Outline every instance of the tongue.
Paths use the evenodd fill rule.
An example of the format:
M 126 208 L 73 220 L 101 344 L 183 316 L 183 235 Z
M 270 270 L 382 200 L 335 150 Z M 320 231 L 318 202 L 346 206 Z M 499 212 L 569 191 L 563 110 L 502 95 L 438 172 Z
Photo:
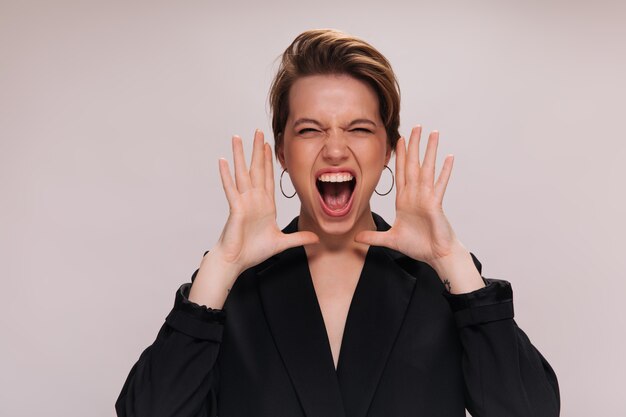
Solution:
M 350 183 L 346 181 L 347 182 L 323 182 L 321 185 L 322 196 L 325 203 L 331 210 L 338 210 L 344 208 L 347 204 L 350 198 L 351 192 L 350 187 Z

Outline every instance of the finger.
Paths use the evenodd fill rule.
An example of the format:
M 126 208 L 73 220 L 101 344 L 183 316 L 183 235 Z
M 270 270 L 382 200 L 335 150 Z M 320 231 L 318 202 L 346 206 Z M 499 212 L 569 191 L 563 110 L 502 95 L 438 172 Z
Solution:
M 235 181 L 239 192 L 242 193 L 246 191 L 251 188 L 250 177 L 247 169 L 244 155 L 242 139 L 238 136 L 234 135 L 232 140 L 232 144 L 233 156 L 235 168 Z
M 407 162 L 405 165 L 406 175 L 405 173 L 406 182 L 414 184 L 418 181 L 420 174 L 420 168 L 419 145 L 422 127 L 417 124 L 412 130 L 408 145 L 407 158 Z
M 319 237 L 315 233 L 307 231 L 301 231 L 288 234 L 283 234 L 283 237 L 279 241 L 277 249 L 281 252 L 289 248 L 311 244 L 319 243 Z
M 218 162 L 219 166 L 219 171 L 223 188 L 224 189 L 229 206 L 232 210 L 235 204 L 238 197 L 238 193 L 234 182 L 229 169 L 228 162 L 224 158 L 220 158 Z
M 435 196 L 440 205 L 442 204 L 443 198 L 450 178 L 454 160 L 454 155 L 450 154 L 445 157 L 443 166 L 435 187 Z
M 422 166 L 421 176 L 420 180 L 424 184 L 433 186 L 432 185 L 434 181 L 435 173 L 435 168 L 436 156 L 438 144 L 439 132 L 436 130 L 430 133 L 427 145 L 426 152 Z
M 254 188 L 261 188 L 265 186 L 265 176 L 264 169 L 265 171 L 264 152 L 264 137 L 263 132 L 257 129 L 254 135 L 252 159 L 251 160 L 250 171 L 251 183 Z
M 373 246 L 382 246 L 394 249 L 393 240 L 388 232 L 366 231 L 360 231 L 355 237 L 355 241 L 361 243 L 367 244 Z
M 264 143 L 264 151 L 265 159 L 264 157 L 265 165 L 265 187 L 266 191 L 272 198 L 275 205 L 275 187 L 274 178 L 273 161 L 273 157 L 271 147 L 268 143 Z
M 396 178 L 396 182 L 398 190 L 398 193 L 402 191 L 405 185 L 405 175 L 406 153 L 406 143 L 404 137 L 401 137 L 398 141 L 396 145 L 396 157 L 395 164 Z

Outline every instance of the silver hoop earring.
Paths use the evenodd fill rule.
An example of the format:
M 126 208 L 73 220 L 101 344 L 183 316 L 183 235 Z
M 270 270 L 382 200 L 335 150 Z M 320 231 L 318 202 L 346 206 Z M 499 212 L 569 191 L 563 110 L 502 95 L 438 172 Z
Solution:
M 279 184 L 281 192 L 286 198 L 292 198 L 296 195 L 296 191 L 291 195 L 290 196 L 288 195 L 284 192 L 282 182 L 284 173 L 286 172 L 286 169 L 283 169 L 280 176 Z
M 386 165 L 385 164 L 385 168 L 391 173 L 392 184 L 391 182 L 391 188 L 386 192 L 381 194 L 375 189 L 376 194 L 381 195 L 379 196 L 384 196 L 388 194 L 393 190 L 394 184 L 395 183 L 393 171 Z

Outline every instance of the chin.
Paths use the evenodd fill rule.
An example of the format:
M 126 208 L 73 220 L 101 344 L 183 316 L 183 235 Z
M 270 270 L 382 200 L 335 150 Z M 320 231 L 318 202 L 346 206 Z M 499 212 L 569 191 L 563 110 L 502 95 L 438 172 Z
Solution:
M 356 216 L 351 215 L 340 219 L 331 219 L 321 218 L 317 217 L 317 222 L 318 226 L 323 233 L 330 235 L 339 236 L 347 234 L 351 232 L 354 228 L 356 224 Z

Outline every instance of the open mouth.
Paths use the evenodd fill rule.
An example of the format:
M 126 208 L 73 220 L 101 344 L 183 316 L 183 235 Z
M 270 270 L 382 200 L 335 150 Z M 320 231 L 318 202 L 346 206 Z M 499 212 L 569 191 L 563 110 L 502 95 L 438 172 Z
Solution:
M 352 205 L 353 196 L 356 184 L 356 179 L 351 173 L 347 172 L 327 173 L 320 174 L 315 182 L 319 193 L 323 210 L 328 214 L 332 216 L 342 216 L 348 213 Z

